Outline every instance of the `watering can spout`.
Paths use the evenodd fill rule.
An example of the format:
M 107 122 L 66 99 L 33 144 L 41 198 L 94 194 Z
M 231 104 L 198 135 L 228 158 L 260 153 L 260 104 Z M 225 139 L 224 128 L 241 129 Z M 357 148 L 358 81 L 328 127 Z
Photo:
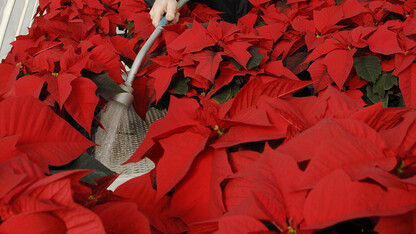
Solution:
M 122 104 L 129 108 L 131 106 L 134 99 L 134 97 L 132 93 L 133 92 L 133 88 L 125 85 L 124 84 L 120 84 L 120 86 L 125 92 L 117 94 L 112 98 L 113 100 Z

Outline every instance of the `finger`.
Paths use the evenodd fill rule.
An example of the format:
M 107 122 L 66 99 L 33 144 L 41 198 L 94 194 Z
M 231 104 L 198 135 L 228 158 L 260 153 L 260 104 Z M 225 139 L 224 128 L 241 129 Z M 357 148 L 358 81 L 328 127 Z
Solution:
M 158 5 L 159 6 L 154 6 L 154 10 L 153 14 L 152 23 L 156 28 L 159 23 L 163 15 L 164 11 L 164 9 Z
M 176 0 L 169 0 L 167 5 L 166 12 L 166 19 L 169 21 L 171 21 L 175 19 L 177 4 Z
M 151 19 L 153 19 L 153 11 L 154 13 L 153 9 L 155 8 L 152 8 L 149 13 Z
M 175 19 L 171 22 L 175 24 L 178 23 L 180 15 L 179 11 L 175 16 Z

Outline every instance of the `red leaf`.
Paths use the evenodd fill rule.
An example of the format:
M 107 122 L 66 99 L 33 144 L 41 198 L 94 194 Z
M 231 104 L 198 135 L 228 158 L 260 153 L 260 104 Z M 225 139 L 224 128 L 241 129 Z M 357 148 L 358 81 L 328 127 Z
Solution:
M 363 107 L 359 105 L 353 100 L 348 97 L 341 92 L 331 86 L 328 86 L 327 90 L 318 98 L 322 98 L 327 104 L 325 115 L 327 117 L 345 118 L 350 116 L 356 112 L 362 109 Z
M 271 0 L 249 0 L 250 2 L 251 3 L 255 6 L 261 5 L 261 4 L 269 2 Z
M 1 165 L 0 176 L 1 180 L 0 187 L 0 199 L 1 199 L 20 183 L 26 176 L 22 174 L 15 174 L 12 168 L 8 168 Z
M 208 221 L 201 223 L 194 224 L 189 227 L 187 231 L 189 233 L 207 233 L 211 233 L 218 230 L 218 221 L 216 220 L 214 221 Z
M 316 28 L 321 34 L 325 34 L 330 30 L 334 28 L 335 24 L 339 22 L 343 17 L 343 11 L 342 7 L 338 6 L 334 6 L 330 7 L 327 7 L 320 10 L 319 11 L 315 10 L 313 12 L 313 21 Z
M 129 39 L 124 37 L 118 36 L 111 36 L 110 39 L 113 45 L 122 56 L 134 60 L 136 56 L 136 55 L 134 52 L 132 47 L 130 47 L 129 43 Z
M 173 75 L 177 72 L 177 67 L 161 67 L 156 70 L 150 74 L 150 76 L 155 78 L 154 87 L 156 91 L 156 101 L 160 100 L 160 99 L 163 95 L 169 86 L 170 83 Z
M 60 74 L 59 73 L 57 77 L 52 76 L 52 75 L 48 73 L 43 76 L 43 77 L 48 84 L 48 90 L 55 101 L 62 107 L 68 98 L 72 90 L 71 82 L 76 79 L 77 79 L 77 76 L 68 73 Z
M 236 60 L 237 62 L 245 68 L 248 62 L 252 56 L 247 50 L 253 44 L 246 42 L 240 42 L 236 41 L 238 42 L 233 42 L 225 44 L 223 43 L 219 44 L 224 48 L 224 53 L 229 56 Z
M 214 40 L 218 42 L 220 41 L 235 42 L 235 39 L 231 36 L 240 31 L 240 29 L 237 25 L 223 21 L 218 21 L 212 18 L 208 24 L 207 30 L 210 35 Z
M 405 55 L 403 54 L 395 54 L 394 63 L 395 61 L 395 68 L 392 74 L 396 76 L 397 76 L 407 68 L 412 65 L 412 64 L 416 57 L 416 55 L 412 54 Z
M 30 161 L 24 157 L 14 157 L 4 162 L 0 162 L 0 167 L 6 172 L 1 175 L 0 181 L 3 181 L 2 186 L 0 198 L 2 203 L 7 204 L 13 199 L 21 194 L 27 186 L 45 177 L 45 175 L 36 164 Z M 18 177 L 22 177 L 22 180 L 18 181 Z M 8 170 L 13 169 L 10 171 Z
M 192 28 L 187 30 L 181 34 L 173 41 L 167 45 L 167 47 L 176 50 L 181 50 L 185 48 L 184 53 L 198 52 L 207 47 L 215 45 L 214 39 L 208 34 L 206 29 L 198 22 L 194 21 L 192 25 Z
M 370 179 L 375 181 L 381 185 L 387 188 L 394 187 L 400 189 L 407 190 L 408 188 L 408 184 L 412 184 L 411 183 L 410 181 L 399 180 L 401 179 L 397 176 L 383 169 L 376 167 L 372 167 L 374 168 L 370 168 L 363 171 L 360 177 L 363 178 Z
M 407 108 L 384 108 L 381 102 L 362 109 L 353 114 L 351 117 L 353 119 L 359 120 L 365 123 L 377 131 L 390 129 L 395 126 L 401 121 L 404 114 L 411 110 Z M 391 136 L 399 136 L 394 134 Z M 385 141 L 388 142 L 390 141 Z
M 332 83 L 332 79 L 329 75 L 327 68 L 321 61 L 316 61 L 310 65 L 308 69 L 308 71 L 310 74 L 311 78 L 314 82 L 313 84 L 314 88 L 314 92 L 317 93 L 325 89 Z
M 348 19 L 363 13 L 369 12 L 369 9 L 367 8 L 362 4 L 356 0 L 351 0 L 347 1 L 343 1 L 342 3 L 343 15 L 343 19 Z
M 416 231 L 416 216 L 415 211 L 404 214 L 393 216 L 382 217 L 378 220 L 377 224 L 374 229 L 374 231 L 378 232 L 379 234 L 400 233 L 415 233 Z
M 65 223 L 67 227 L 67 232 L 71 233 L 103 233 L 105 232 L 103 224 L 99 216 L 90 210 L 78 204 L 74 204 L 70 207 L 66 207 L 69 209 L 64 210 L 60 210 L 55 212 L 57 216 L 59 216 Z
M 297 227 L 303 219 L 303 203 L 307 192 L 292 192 L 295 181 L 290 178 L 300 178 L 302 174 L 295 161 L 291 157 L 275 152 L 267 146 L 261 158 L 251 165 L 236 174 L 227 184 L 224 190 L 224 202 L 229 211 L 227 215 L 247 215 L 259 219 L 265 219 L 275 222 L 281 230 L 287 230 L 289 224 L 293 227 Z M 254 197 L 250 195 L 254 192 Z M 287 220 L 290 220 L 288 225 Z
M 305 52 L 298 52 L 292 56 L 288 57 L 286 61 L 286 67 L 290 70 L 295 74 L 298 74 L 304 71 L 308 68 L 309 64 L 306 62 L 305 61 L 307 57 L 309 54 Z
M 60 205 L 55 204 L 51 201 L 45 202 L 27 195 L 28 194 L 18 194 L 20 195 L 14 194 L 18 196 L 13 198 L 9 204 L 4 204 L 1 211 L 2 219 L 4 220 L 11 219 L 15 216 L 20 215 L 18 214 L 31 213 L 52 212 L 58 209 Z M 27 187 L 27 184 L 24 185 Z
M 52 37 L 50 38 L 55 38 L 59 36 L 64 37 L 69 34 L 70 36 L 71 32 L 70 29 L 67 23 L 60 20 L 54 19 L 46 19 L 46 17 L 36 17 L 34 21 L 34 24 L 38 27 L 44 32 L 48 32 L 48 36 Z
M 83 77 L 79 77 L 71 82 L 72 87 L 72 91 L 70 95 L 64 105 L 69 114 L 90 134 L 93 119 L 94 117 L 94 112 L 99 100 L 95 93 L 97 87 L 94 82 L 89 79 Z
M 142 120 L 146 119 L 146 114 L 151 104 L 151 103 L 155 101 L 155 91 L 152 87 L 152 82 L 155 80 L 147 77 L 140 77 L 139 79 L 135 79 L 132 86 L 133 90 L 134 101 L 133 102 L 133 107 Z
M 141 212 L 137 210 L 137 206 L 135 203 L 127 202 L 111 202 L 104 204 L 100 205 L 93 208 L 93 211 L 97 213 L 102 221 L 104 225 L 106 233 L 142 233 L 149 234 L 151 233 L 149 221 Z
M 199 155 L 192 165 L 192 167 L 188 173 L 180 183 L 175 187 L 175 191 L 172 197 L 171 210 L 172 216 L 179 217 L 185 221 L 188 224 L 216 219 L 220 217 L 225 211 L 222 201 L 222 193 L 220 183 L 228 176 L 232 174 L 231 169 L 227 160 L 227 155 L 225 149 L 216 150 L 208 149 Z
M 398 43 L 397 36 L 397 34 L 389 30 L 388 30 L 386 25 L 384 25 L 380 27 L 367 39 L 368 45 L 369 47 L 372 52 L 387 55 L 398 53 L 402 53 L 402 49 L 400 47 Z
M 93 170 L 78 170 L 70 170 L 51 175 L 40 180 L 38 180 L 33 183 L 26 189 L 25 193 L 29 194 L 30 193 L 35 196 L 41 196 L 38 194 L 43 194 L 43 198 L 52 199 L 53 194 L 46 192 L 43 193 L 44 187 L 57 181 L 65 181 L 61 183 L 69 182 L 72 190 L 76 191 L 79 196 L 83 193 L 87 199 L 91 192 L 89 188 L 82 185 L 79 182 L 80 179 L 91 172 Z M 58 193 L 60 189 L 53 188 L 53 184 L 50 189 Z M 66 184 L 57 184 L 57 186 L 66 186 Z M 71 200 L 70 204 L 73 204 L 72 200 L 68 196 L 68 201 Z M 64 197 L 68 195 L 62 194 Z M 59 198 L 57 202 L 59 204 Z M 60 200 L 62 202 L 64 201 Z
M 362 98 L 363 97 L 363 93 L 362 91 L 357 89 L 358 90 L 347 90 L 342 93 L 345 95 L 349 98 L 357 103 L 358 105 L 363 107 L 367 105 Z
M 31 75 L 27 75 L 17 80 L 14 86 L 16 96 L 31 95 L 36 98 L 39 98 L 39 96 L 45 82 L 43 79 L 37 76 Z
M 244 125 L 265 126 L 272 126 L 265 110 L 256 108 L 255 106 L 252 106 L 237 113 L 236 115 L 232 116 L 232 119 L 228 120 L 228 119 L 223 121 L 231 125 Z
M 390 148 L 396 152 L 400 158 L 406 155 L 412 155 L 416 150 L 415 146 L 416 140 L 416 116 L 415 112 L 411 112 L 404 116 L 401 122 L 392 128 L 380 131 L 381 136 L 385 139 Z
M 80 233 L 91 232 L 103 232 L 104 230 L 101 221 L 98 216 L 91 211 L 74 202 L 72 196 L 72 189 L 78 193 L 83 187 L 78 184 L 78 179 L 89 171 L 83 171 L 70 171 L 57 174 L 45 178 L 34 183 L 24 192 L 24 196 L 18 197 L 9 207 L 11 208 L 8 214 L 10 218 L 21 213 L 36 213 L 48 211 L 53 213 L 56 217 L 61 219 L 64 223 L 68 232 L 76 232 Z M 76 179 L 76 184 L 71 180 Z M 3 212 L 2 217 L 7 217 Z
M 273 78 L 272 81 L 264 84 L 260 79 L 253 79 L 248 82 L 239 92 L 235 98 L 232 105 L 230 109 L 230 116 L 233 117 L 238 113 L 252 106 L 256 105 L 259 99 L 263 95 L 268 96 L 272 98 L 280 98 L 291 94 L 305 87 L 311 83 L 309 81 L 291 80 L 287 79 Z M 267 78 L 266 76 L 261 78 Z
M 288 26 L 283 23 L 279 22 L 277 23 L 275 23 L 266 25 L 256 28 L 259 33 L 259 37 L 260 36 L 266 39 L 270 39 L 274 41 L 275 42 L 281 37 L 286 30 Z
M 198 53 L 193 54 L 194 61 L 195 60 L 199 62 L 199 63 L 196 68 L 196 72 L 195 73 L 196 75 L 200 75 L 205 78 L 212 82 L 213 82 L 218 70 L 220 62 L 222 61 L 221 53 L 208 50 L 205 50 Z
M 261 222 L 260 221 L 248 216 L 238 215 L 234 215 L 236 216 L 225 216 L 219 219 L 218 224 L 218 231 L 215 233 L 222 234 L 229 234 L 250 233 L 268 233 L 269 230 L 267 229 L 265 225 Z
M 344 84 L 348 77 L 350 73 L 354 63 L 353 56 L 357 50 L 355 48 L 351 50 L 335 50 L 328 53 L 323 60 L 323 64 L 327 66 L 327 71 L 330 76 L 335 82 L 340 90 L 343 88 Z
M 340 49 L 340 46 L 338 45 L 338 41 L 330 39 L 327 39 L 322 43 L 316 46 L 312 52 L 310 53 L 305 61 L 306 62 L 316 61 L 316 60 L 322 56 L 326 55 L 330 52 L 337 49 Z
M 252 79 L 240 90 L 236 96 L 230 109 L 230 115 L 233 116 L 237 114 L 239 112 L 251 106 L 257 105 L 256 104 L 258 99 L 262 93 L 263 85 L 263 83 L 258 79 Z
M 157 199 L 160 198 L 174 188 L 184 176 L 188 173 L 195 158 L 205 147 L 208 135 L 205 136 L 188 131 L 186 132 L 173 134 L 166 138 L 159 140 L 159 142 L 164 150 L 163 156 L 157 164 L 156 168 L 157 172 L 157 186 L 158 194 Z
M 89 56 L 81 55 L 76 54 L 73 48 L 69 47 L 62 56 L 60 60 L 60 69 L 59 73 L 70 73 L 76 76 L 81 76 L 81 70 L 84 69 L 89 59 Z
M 267 126 L 261 125 L 257 126 L 245 125 L 231 126 L 227 132 L 215 142 L 211 146 L 215 148 L 227 147 L 237 145 L 242 143 L 283 138 L 288 136 L 288 128 L 293 128 L 297 131 L 301 131 L 306 127 L 301 116 L 295 108 L 286 102 L 280 99 L 276 99 L 265 96 L 260 96 L 256 109 L 265 110 L 269 119 L 273 126 Z
M 318 98 L 313 97 L 309 97 L 295 98 L 288 99 L 289 103 L 296 107 L 303 116 L 307 123 L 313 125 L 317 122 L 323 118 L 327 117 L 336 118 L 348 118 L 352 115 L 363 108 L 353 100 L 348 97 L 347 96 L 331 86 L 328 87 L 323 94 L 321 93 Z
M 153 183 L 152 178 L 150 173 L 134 178 L 124 183 L 118 187 L 115 191 L 115 195 L 127 198 L 136 203 L 139 211 L 146 215 L 151 225 L 156 228 L 163 233 L 180 233 L 186 231 L 186 225 L 179 219 L 174 217 L 170 217 L 168 214 L 170 199 L 169 197 L 165 196 L 158 201 L 155 200 L 157 193 L 157 191 L 153 189 L 152 185 Z
M 275 139 L 280 139 L 285 137 L 287 129 L 283 127 L 270 127 L 260 126 L 242 125 L 237 126 L 233 126 L 226 132 L 224 136 L 220 137 L 217 141 L 210 145 L 212 147 L 217 149 L 222 148 L 229 147 L 244 143 L 260 141 Z M 287 124 L 286 122 L 281 125 Z
M 404 32 L 406 36 L 408 36 L 416 34 L 416 17 L 413 15 L 406 19 L 407 25 L 406 23 L 403 29 L 403 33 Z
M 233 152 L 229 154 L 229 157 L 230 165 L 234 173 L 235 173 L 249 166 L 259 159 L 261 155 L 261 153 L 253 151 L 236 151 L 238 152 Z
M 310 17 L 302 16 L 297 16 L 291 21 L 290 22 L 293 29 L 300 32 L 308 32 L 314 35 L 315 35 L 315 26 L 313 21 L 308 18 Z
M 271 123 L 278 129 L 286 129 L 291 126 L 295 128 L 298 131 L 302 131 L 306 128 L 306 124 L 300 113 L 289 103 L 282 99 L 278 99 L 273 97 L 267 97 L 263 96 L 258 103 L 258 108 L 266 110 L 270 119 Z
M 309 160 L 315 157 L 320 157 L 319 152 L 325 145 L 322 141 L 346 141 L 350 140 L 354 141 L 360 141 L 359 145 L 366 147 L 362 142 L 367 142 L 367 144 L 378 146 L 374 150 L 378 148 L 381 150 L 386 147 L 383 140 L 374 130 L 360 122 L 359 121 L 351 120 L 340 121 L 340 124 L 329 119 L 323 119 L 314 126 L 308 129 L 284 144 L 280 146 L 277 150 L 293 157 L 298 162 Z M 343 153 L 350 154 L 346 151 L 352 150 L 345 148 L 334 148 L 331 150 L 338 150 Z M 381 158 L 386 157 L 382 154 L 376 156 Z M 342 161 L 335 161 L 335 163 L 342 163 Z M 333 142 L 335 147 L 337 143 Z M 355 157 L 360 157 L 360 155 L 356 155 Z M 329 163 L 327 166 L 332 167 Z M 298 146 L 302 144 L 302 148 Z M 334 160 L 336 160 L 334 155 Z
M 103 71 L 103 70 L 109 73 L 109 75 L 112 79 L 118 83 L 123 83 L 123 80 L 121 74 L 121 70 L 124 69 L 120 61 L 120 59 L 119 55 L 112 51 L 111 49 L 104 45 L 98 45 L 91 51 L 91 55 L 90 59 L 91 59 L 85 68 L 88 69 L 92 68 L 92 69 L 95 73 L 99 73 Z M 98 63 L 100 69 L 97 70 L 97 69 L 93 67 L 96 66 L 94 62 Z
M 46 213 L 30 213 L 17 215 L 3 222 L 0 226 L 0 232 L 4 233 L 27 234 L 29 229 L 32 234 L 52 233 L 65 233 L 67 230 L 65 223 L 57 217 L 51 214 L 44 212 Z
M 376 30 L 377 30 L 377 27 L 368 27 L 358 26 L 350 31 L 349 34 L 349 40 L 352 45 L 359 48 L 363 48 L 367 46 L 368 44 L 366 40 L 364 38 L 368 37 L 368 35 L 369 35 Z
M 0 82 L 0 96 L 4 95 L 4 94 L 10 90 L 16 81 L 17 76 L 19 72 L 19 68 L 18 66 L 14 66 L 6 63 L 0 63 L 0 71 L 2 72 Z
M 218 14 L 222 12 L 214 10 L 213 9 L 204 4 L 197 4 L 193 10 L 192 11 L 193 18 L 195 18 L 201 20 L 201 22 L 206 22 L 210 21 L 211 18 L 215 18 L 218 19 L 219 17 L 219 15 Z
M 183 98 L 179 99 L 172 96 L 171 97 L 169 106 L 169 110 L 165 117 L 156 121 L 151 125 L 145 138 L 131 158 L 124 163 L 137 162 L 141 160 L 147 152 L 151 150 L 158 138 L 159 138 L 166 133 L 170 132 L 171 134 L 175 132 L 176 129 L 178 133 L 179 132 L 183 132 L 183 130 L 177 130 L 183 128 L 189 127 L 195 125 L 200 125 L 200 123 L 195 117 L 195 113 L 199 106 L 198 102 L 194 99 L 189 99 Z M 152 155 L 147 156 L 154 161 L 158 160 L 158 156 Z
M 84 137 L 65 121 L 57 116 L 54 112 L 41 102 L 34 98 L 29 96 L 21 96 L 23 97 L 10 98 L 1 102 L 0 103 L 0 135 L 20 135 L 17 145 L 18 150 L 27 154 L 29 158 L 35 162 L 46 172 L 48 171 L 47 165 L 53 165 L 57 166 L 66 164 L 73 160 L 83 153 L 88 148 L 94 144 Z M 28 118 L 28 116 L 36 116 L 36 118 Z
M 272 98 L 280 98 L 288 96 L 298 91 L 312 83 L 309 81 L 294 80 L 286 79 L 276 78 L 269 82 L 265 83 L 263 86 L 263 93 L 261 94 L 268 96 Z M 262 76 L 263 79 L 266 76 Z
M 214 89 L 210 92 L 208 94 L 209 97 L 216 93 L 216 92 L 224 86 L 228 84 L 233 80 L 235 76 L 241 75 L 245 75 L 244 74 L 243 72 L 234 71 L 236 70 L 232 68 L 230 69 L 230 64 L 226 65 L 227 63 L 228 62 L 223 62 L 221 63 L 220 64 L 220 72 L 218 77 L 216 77 L 215 81 L 215 85 Z M 231 65 L 232 66 L 234 67 L 234 65 Z
M 410 66 L 398 75 L 399 79 L 399 86 L 403 96 L 403 98 L 407 107 L 416 107 L 416 91 L 415 93 L 416 88 L 416 84 L 415 80 L 416 74 L 416 64 L 411 64 Z
M 20 137 L 20 135 L 14 135 L 10 136 L 0 137 L 0 147 L 2 150 L 2 154 L 0 157 L 0 161 L 5 161 L 11 158 L 18 157 L 25 157 L 26 155 L 18 150 L 16 146 Z
M 292 105 L 300 112 L 303 117 L 304 121 L 309 125 L 307 126 L 312 126 L 314 125 L 323 118 L 324 118 L 325 112 L 326 109 L 328 104 L 325 101 L 314 96 L 308 96 L 310 97 L 292 98 L 286 98 L 287 101 Z
M 330 138 L 323 139 L 319 138 L 315 139 L 319 142 L 315 147 L 314 154 L 307 167 L 304 176 L 300 179 L 299 183 L 300 188 L 312 188 L 318 181 L 337 169 L 342 169 L 354 180 L 362 179 L 360 177 L 363 170 L 374 167 L 379 167 L 387 171 L 393 170 L 397 162 L 394 156 L 385 154 L 382 150 L 384 148 L 374 144 L 370 141 L 360 137 L 356 137 L 345 132 L 342 134 L 337 134 Z M 359 129 L 364 131 L 367 129 Z M 306 150 L 304 153 L 308 153 Z
M 407 191 L 395 188 L 388 188 L 387 191 L 380 187 L 379 185 L 352 181 L 346 173 L 341 170 L 336 170 L 319 182 L 315 188 L 309 194 L 305 203 L 305 223 L 311 228 L 323 228 L 346 220 L 365 217 L 395 215 L 402 214 L 416 208 L 416 197 L 414 192 Z M 330 187 L 332 193 L 327 193 Z
M 287 78 L 289 79 L 298 81 L 299 79 L 294 73 L 287 68 L 283 66 L 282 60 L 277 60 L 279 61 L 274 61 L 267 63 L 264 67 L 265 71 L 268 73 L 276 76 L 279 77 L 283 76 L 283 78 Z

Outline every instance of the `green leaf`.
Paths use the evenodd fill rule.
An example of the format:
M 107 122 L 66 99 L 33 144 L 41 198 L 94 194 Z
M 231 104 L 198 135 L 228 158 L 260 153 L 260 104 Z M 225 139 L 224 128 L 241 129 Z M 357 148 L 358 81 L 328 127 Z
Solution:
M 237 70 L 240 70 L 242 67 L 242 65 L 238 63 L 235 59 L 231 58 L 230 59 L 231 63 L 235 66 Z
M 252 56 L 249 60 L 247 64 L 247 69 L 251 69 L 258 66 L 264 57 L 262 54 L 261 54 L 257 52 L 261 49 L 257 48 L 251 48 L 247 50 L 249 51 L 249 52 Z
M 182 95 L 186 95 L 186 94 L 188 91 L 188 84 L 190 80 L 189 78 L 183 78 L 185 79 L 180 79 L 174 82 L 174 84 L 173 91 L 178 94 Z
M 267 24 L 263 21 L 258 21 L 254 26 L 254 28 L 262 27 L 263 26 Z
M 112 97 L 117 94 L 125 92 L 108 74 L 109 73 L 104 73 L 96 75 L 90 76 L 90 78 L 97 86 L 97 93 L 107 99 L 111 98 Z
M 233 98 L 237 94 L 240 89 L 240 87 L 236 85 L 231 84 L 222 88 L 213 95 L 212 98 L 215 101 L 221 104 L 222 104 Z
M 383 90 L 384 93 L 382 94 L 376 93 L 372 90 L 374 90 L 374 86 L 368 85 L 366 88 L 366 95 L 369 100 L 373 103 L 377 103 L 381 101 L 383 103 L 383 107 L 388 107 L 389 97 L 388 93 Z
M 304 63 L 309 54 L 310 53 L 303 52 L 299 52 L 291 56 L 286 59 L 286 65 L 284 65 L 296 75 L 304 71 L 308 68 L 309 63 Z
M 375 83 L 382 71 L 381 65 L 380 64 L 380 60 L 377 56 L 371 55 L 366 55 L 368 56 L 360 57 L 362 58 L 356 57 L 354 59 L 354 66 L 356 70 L 358 76 L 364 79 Z
M 126 27 L 129 32 L 134 26 L 134 21 L 127 21 L 127 23 Z
M 55 174 L 61 172 L 70 170 L 85 169 L 90 169 L 97 170 L 91 173 L 90 173 L 82 178 L 81 177 L 81 181 L 92 184 L 95 184 L 95 179 L 96 179 L 113 174 L 114 174 L 114 172 L 110 170 L 93 157 L 88 154 L 82 154 L 80 157 L 67 164 L 63 166 L 57 167 L 50 167 L 50 170 L 51 174 Z
M 389 99 L 389 95 L 387 94 L 385 95 L 380 97 L 381 100 L 383 104 L 383 107 L 387 108 L 388 107 Z
M 383 88 L 385 90 L 390 90 L 394 85 L 398 86 L 398 80 L 396 76 L 392 75 L 392 73 L 388 72 L 383 72 L 380 77 L 379 80 L 382 80 Z
M 374 94 L 377 94 L 381 96 L 384 96 L 386 92 L 384 88 L 384 80 L 382 79 L 378 79 L 373 85 L 372 90 Z

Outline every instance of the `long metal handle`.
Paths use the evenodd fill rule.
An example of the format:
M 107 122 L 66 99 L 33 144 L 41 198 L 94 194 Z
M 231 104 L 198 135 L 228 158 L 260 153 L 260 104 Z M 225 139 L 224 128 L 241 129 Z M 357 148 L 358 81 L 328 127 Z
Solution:
M 138 53 L 129 72 L 128 76 L 125 83 L 127 87 L 131 87 L 134 80 L 137 72 L 141 65 L 143 60 L 150 49 L 162 31 L 163 28 L 168 22 L 165 17 L 163 17 L 156 28 L 146 42 Z M 188 2 L 190 0 L 179 0 L 177 9 L 179 10 L 182 6 Z

